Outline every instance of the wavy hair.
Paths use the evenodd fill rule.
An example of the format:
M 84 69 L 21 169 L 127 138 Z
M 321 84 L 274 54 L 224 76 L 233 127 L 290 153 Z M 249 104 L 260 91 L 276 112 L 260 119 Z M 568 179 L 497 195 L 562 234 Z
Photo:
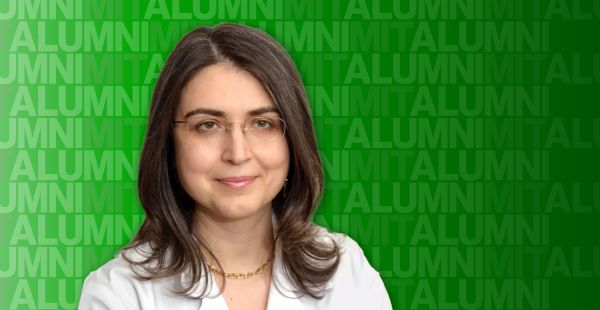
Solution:
M 192 296 L 194 284 L 199 282 L 203 274 L 209 273 L 204 255 L 200 248 L 208 249 L 193 233 L 194 202 L 177 181 L 176 170 L 174 162 L 173 121 L 176 109 L 179 105 L 181 92 L 188 82 L 202 69 L 213 64 L 227 62 L 250 73 L 261 82 L 287 126 L 286 137 L 290 153 L 290 165 L 287 185 L 276 195 L 271 205 L 279 226 L 276 238 L 281 247 L 281 257 L 286 276 L 299 291 L 314 298 L 322 298 L 322 288 L 335 272 L 339 264 L 340 250 L 336 242 L 328 243 L 317 240 L 317 227 L 312 223 L 313 215 L 321 198 L 323 189 L 323 170 L 317 148 L 307 96 L 301 79 L 293 62 L 280 44 L 264 32 L 247 26 L 227 23 L 211 27 L 200 27 L 185 35 L 170 54 L 158 78 L 152 97 L 147 130 L 139 165 L 138 192 L 146 217 L 134 239 L 125 249 L 132 249 L 145 244 L 150 245 L 150 249 L 141 261 L 126 257 L 134 270 L 140 267 L 143 272 L 135 271 L 136 275 L 141 281 L 174 276 L 189 271 L 190 283 L 174 289 L 175 293 L 190 298 L 201 298 L 207 295 L 207 284 L 200 296 Z M 206 285 L 210 277 L 205 277 Z

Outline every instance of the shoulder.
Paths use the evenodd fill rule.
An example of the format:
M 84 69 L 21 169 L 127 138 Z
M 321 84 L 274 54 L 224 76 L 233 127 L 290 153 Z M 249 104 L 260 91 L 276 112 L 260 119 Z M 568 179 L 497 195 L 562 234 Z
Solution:
M 391 309 L 391 303 L 379 272 L 373 268 L 360 245 L 350 237 L 345 234 L 327 231 L 325 228 L 319 227 L 318 237 L 335 241 L 340 250 L 340 260 L 337 271 L 330 281 L 328 286 L 331 290 L 326 296 L 324 302 L 328 303 L 335 300 L 335 304 L 329 304 L 327 305 L 335 308 L 358 309 Z M 337 302 L 345 303 L 343 305 Z
M 317 239 L 324 243 L 331 243 L 333 240 L 340 250 L 340 261 L 336 275 L 346 277 L 352 277 L 379 276 L 378 272 L 372 267 L 365 255 L 363 250 L 359 244 L 350 237 L 344 234 L 335 232 L 330 232 L 325 228 L 317 226 Z
M 155 305 L 145 304 L 159 297 L 169 298 L 170 292 L 167 288 L 167 280 L 165 279 L 144 281 L 137 278 L 132 268 L 132 264 L 123 256 L 126 255 L 130 260 L 139 261 L 143 260 L 143 247 L 120 251 L 115 257 L 87 276 L 83 284 L 78 309 L 144 309 L 157 307 Z M 157 293 L 166 295 L 156 297 Z
M 316 238 L 321 242 L 327 244 L 331 244 L 334 242 L 340 250 L 340 264 L 350 268 L 363 270 L 364 269 L 374 270 L 369 263 L 360 245 L 350 237 L 342 233 L 332 232 L 321 226 L 316 226 L 317 231 Z
M 140 283 L 136 280 L 129 262 L 123 257 L 123 253 L 119 252 L 117 256 L 106 263 L 96 270 L 90 273 L 86 278 L 83 285 L 79 305 L 79 309 L 109 309 L 121 307 L 129 309 L 138 309 L 141 307 L 135 304 L 135 300 L 139 297 L 140 292 L 139 287 Z

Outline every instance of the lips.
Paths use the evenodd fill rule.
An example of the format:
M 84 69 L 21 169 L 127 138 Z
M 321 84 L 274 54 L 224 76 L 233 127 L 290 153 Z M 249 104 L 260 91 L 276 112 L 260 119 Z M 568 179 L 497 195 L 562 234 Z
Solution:
M 232 188 L 241 188 L 246 186 L 253 182 L 256 178 L 256 176 L 236 176 L 234 177 L 218 178 L 217 181 L 226 186 Z

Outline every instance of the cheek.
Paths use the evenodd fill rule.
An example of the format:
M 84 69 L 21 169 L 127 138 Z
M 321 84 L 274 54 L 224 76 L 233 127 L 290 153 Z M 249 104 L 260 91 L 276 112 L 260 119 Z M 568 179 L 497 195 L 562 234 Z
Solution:
M 287 144 L 284 144 L 276 148 L 266 148 L 260 151 L 260 159 L 262 157 L 265 168 L 270 170 L 277 174 L 277 175 L 281 174 L 286 177 L 289 168 L 289 164 L 290 160 L 289 156 L 289 152 Z
M 206 151 L 199 151 L 195 148 L 185 143 L 185 141 L 175 141 L 175 164 L 177 168 L 177 172 L 181 182 L 188 193 L 190 189 L 187 185 L 201 182 L 204 176 L 208 175 L 210 170 L 214 165 L 214 152 Z
M 208 165 L 205 164 L 210 160 L 206 153 L 195 152 L 190 150 L 185 150 L 185 149 L 178 152 L 177 159 L 177 167 L 184 173 L 189 171 L 199 173 L 197 172 L 202 172 L 207 169 Z

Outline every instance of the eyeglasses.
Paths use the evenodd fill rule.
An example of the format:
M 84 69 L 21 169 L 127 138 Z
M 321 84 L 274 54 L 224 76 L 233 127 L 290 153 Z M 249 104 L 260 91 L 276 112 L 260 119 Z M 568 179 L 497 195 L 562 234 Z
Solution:
M 240 122 L 231 122 L 226 119 L 212 116 L 199 115 L 191 117 L 185 121 L 174 121 L 175 124 L 186 124 L 187 137 L 192 141 L 212 146 L 221 145 L 226 139 L 227 134 L 232 128 L 234 124 Z M 286 125 L 285 121 L 281 118 L 265 116 L 261 116 L 248 119 L 241 123 L 241 130 L 247 141 L 253 145 L 267 144 L 275 141 L 285 135 Z

